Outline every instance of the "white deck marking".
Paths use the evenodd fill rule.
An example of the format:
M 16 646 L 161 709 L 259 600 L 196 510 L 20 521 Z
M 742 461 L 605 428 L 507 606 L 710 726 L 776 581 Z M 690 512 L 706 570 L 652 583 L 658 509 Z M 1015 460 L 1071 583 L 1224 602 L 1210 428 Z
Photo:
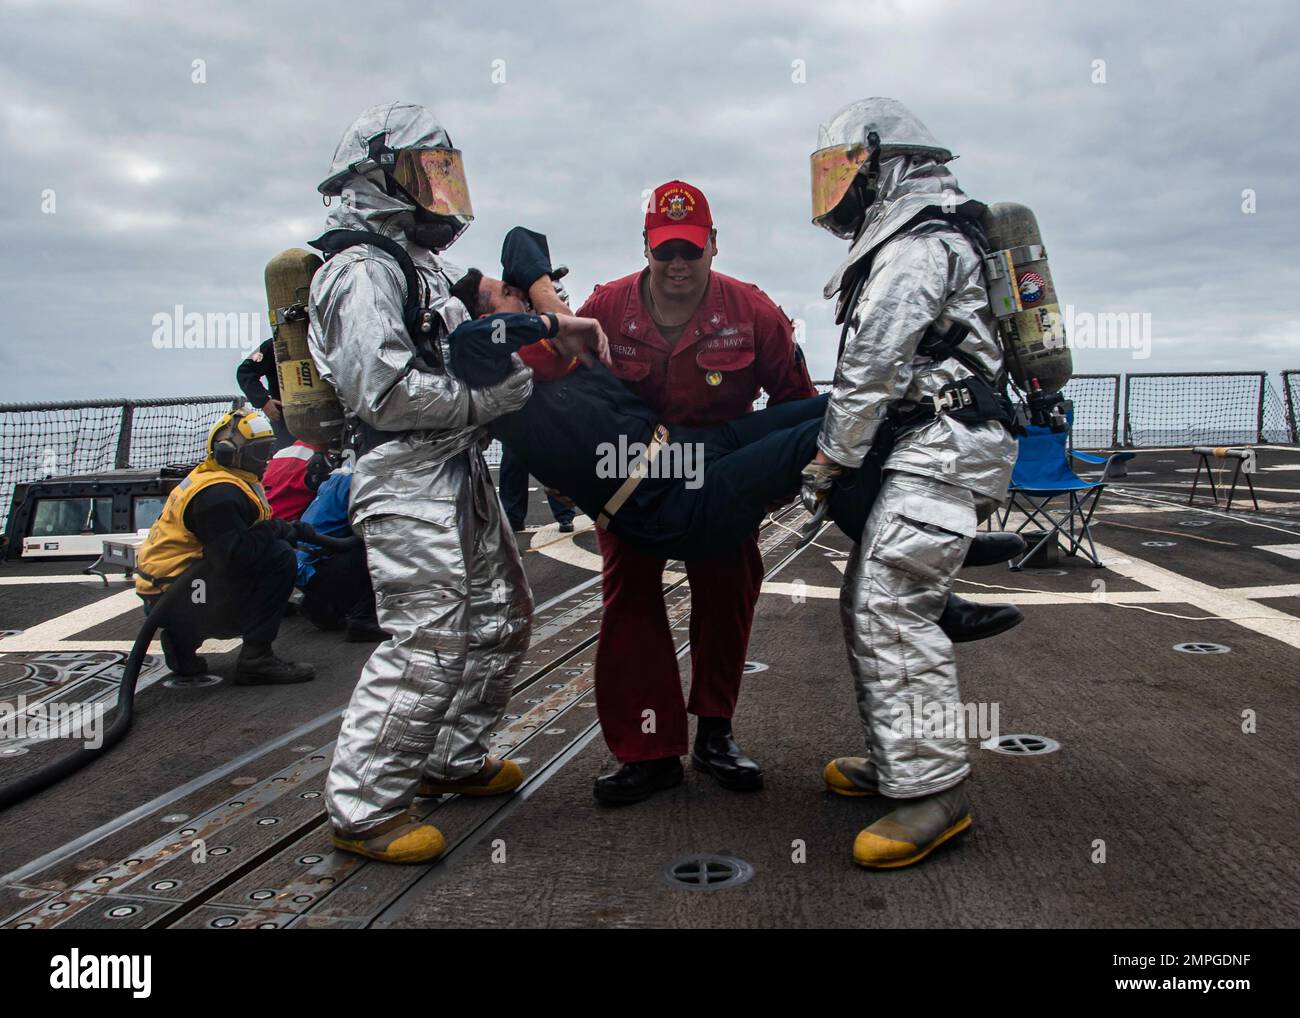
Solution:
M 1277 545 L 1268 545 L 1254 546 L 1259 550 L 1268 551 L 1290 559 L 1300 559 L 1300 544 L 1281 544 Z
M 1237 595 L 1227 589 L 1220 589 L 1136 558 L 1123 559 L 1122 554 L 1099 543 L 1096 551 L 1104 563 L 1109 558 L 1116 560 L 1109 568 L 1152 589 L 1169 595 L 1171 601 L 1193 605 L 1211 615 L 1226 617 L 1249 615 L 1264 617 L 1233 619 L 1233 624 L 1269 637 L 1296 648 L 1300 648 L 1300 618 Z
M 1224 592 L 1239 597 L 1253 600 L 1257 599 L 1291 597 L 1300 596 L 1300 583 L 1296 584 L 1284 584 L 1228 588 Z
M 141 609 L 142 603 L 133 588 L 102 598 L 91 604 L 60 615 L 26 630 L 21 634 L 0 641 L 0 649 L 4 652 L 18 652 L 41 651 L 66 648 L 49 646 L 131 611 Z
M 97 651 L 129 653 L 134 645 L 134 641 L 126 640 L 66 640 L 43 642 L 40 646 L 18 648 L 10 646 L 17 638 L 0 641 L 0 654 L 10 653 L 47 652 L 90 652 Z M 238 648 L 242 642 L 239 638 L 233 639 L 206 639 L 196 653 L 209 654 L 221 654 Z M 157 656 L 163 655 L 159 640 L 152 640 L 147 653 Z
M 97 641 L 75 640 L 71 637 L 131 611 L 140 609 L 143 605 L 133 588 L 103 598 L 91 604 L 57 616 L 26 630 L 18 635 L 0 639 L 0 653 L 21 653 L 67 651 L 116 651 L 129 652 L 135 641 L 101 640 Z M 239 646 L 241 641 L 237 640 L 207 640 L 199 650 L 209 653 L 223 653 Z M 162 654 L 158 641 L 152 641 L 149 653 Z
M 532 535 L 529 550 L 574 567 L 601 574 L 603 567 L 603 561 L 601 556 L 578 545 L 572 538 L 591 526 L 590 518 L 580 514 L 574 518 L 575 534 L 560 534 L 558 522 L 544 525 Z M 666 570 L 663 581 L 672 583 L 685 578 L 685 574 Z
M 1259 599 L 1300 596 L 1300 584 L 1281 584 L 1219 589 L 1142 560 L 1124 556 L 1099 542 L 1096 551 L 1109 570 L 1139 583 L 1149 589 L 1134 591 L 1051 591 L 1033 592 L 989 590 L 977 593 L 967 586 L 960 589 L 961 596 L 976 603 L 1004 603 L 1025 606 L 1109 604 L 1187 604 L 1294 647 L 1300 648 L 1300 618 L 1258 603 Z M 764 583 L 763 593 L 790 597 L 798 595 L 811 599 L 838 599 L 839 588 L 796 583 Z M 1015 573 L 1007 573 L 1002 583 L 987 581 L 987 587 L 1018 586 Z M 847 564 L 844 560 L 833 560 L 832 565 L 842 574 Z M 957 583 L 973 585 L 985 583 L 958 576 Z
M 104 585 L 103 580 L 97 575 L 33 575 L 31 576 L 10 576 L 0 577 L 0 586 L 40 585 L 45 584 L 67 584 L 71 583 Z M 125 576 L 108 576 L 109 586 L 122 583 L 134 583 L 133 579 L 128 580 Z

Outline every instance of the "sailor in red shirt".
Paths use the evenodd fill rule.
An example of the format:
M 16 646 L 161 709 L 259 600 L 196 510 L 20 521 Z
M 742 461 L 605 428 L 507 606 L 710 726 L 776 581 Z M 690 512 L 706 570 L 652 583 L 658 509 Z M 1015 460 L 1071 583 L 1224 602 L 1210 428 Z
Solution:
M 604 737 L 621 768 L 596 780 L 595 798 L 610 803 L 636 802 L 682 781 L 681 757 L 688 749 L 688 711 L 699 718 L 691 763 L 733 790 L 761 788 L 762 769 L 737 746 L 731 726 L 763 570 L 755 534 L 735 552 L 685 563 L 692 594 L 690 625 L 692 677 L 689 703 L 683 701 L 680 676 L 662 591 L 663 559 L 644 553 L 602 530 L 597 533 L 603 560 L 603 615 L 596 659 L 596 697 Z M 788 318 L 760 288 L 711 270 L 717 239 L 705 195 L 690 184 L 675 180 L 656 188 L 645 219 L 646 269 L 598 287 L 576 314 L 598 320 L 608 336 L 614 373 L 668 425 L 713 426 L 749 413 L 761 388 L 773 404 L 816 395 Z
M 298 440 L 276 452 L 268 464 L 263 479 L 263 487 L 275 518 L 292 522 L 298 520 L 313 500 L 317 489 L 329 472 L 329 465 L 323 462 L 324 446 Z

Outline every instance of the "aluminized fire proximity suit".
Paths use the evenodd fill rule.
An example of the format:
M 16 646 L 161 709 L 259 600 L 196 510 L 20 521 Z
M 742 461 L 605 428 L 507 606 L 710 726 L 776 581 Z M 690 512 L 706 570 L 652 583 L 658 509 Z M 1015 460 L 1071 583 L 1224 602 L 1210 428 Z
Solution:
M 504 710 L 530 636 L 532 599 L 513 535 L 505 521 L 483 453 L 486 421 L 521 406 L 526 397 L 493 402 L 493 390 L 471 391 L 456 379 L 421 362 L 403 318 L 404 278 L 394 258 L 373 246 L 359 245 L 337 253 L 314 275 L 309 304 L 309 347 L 321 375 L 335 386 L 342 404 L 370 427 L 389 434 L 356 462 L 350 501 L 350 524 L 364 537 L 380 626 L 391 635 L 366 664 L 345 715 L 327 784 L 327 807 L 335 831 L 359 837 L 405 813 L 421 781 L 470 778 L 484 765 L 490 733 Z M 330 193 L 341 194 L 342 204 L 329 215 L 326 228 L 376 232 L 401 243 L 416 265 L 424 305 L 435 307 L 445 326 L 440 340 L 446 364 L 446 334 L 466 317 L 460 302 L 449 298 L 449 286 L 463 273 L 407 237 L 415 210 L 404 193 L 389 194 L 379 171 L 338 175 L 365 158 L 367 140 L 386 132 L 389 149 L 451 148 L 445 131 L 429 111 L 417 106 L 393 104 L 368 110 L 349 130 L 335 156 Z
M 919 738 L 919 732 L 895 730 L 899 716 L 911 716 L 918 694 L 923 704 L 956 705 L 960 700 L 952 645 L 936 623 L 978 524 L 1005 498 L 1016 451 L 1016 440 L 999 421 L 965 424 L 941 414 L 917 430 L 903 434 L 885 461 L 883 487 L 845 572 L 840 614 L 868 746 L 867 776 L 885 795 L 901 798 L 927 796 L 959 784 L 969 773 L 965 743 L 959 738 Z M 877 191 L 855 235 L 848 259 L 828 284 L 824 295 L 846 301 L 854 267 L 870 257 L 869 275 L 848 315 L 850 331 L 836 370 L 833 393 L 819 439 L 819 449 L 842 467 L 860 466 L 888 413 L 929 401 L 946 385 L 972 375 L 956 359 L 934 360 L 918 352 L 918 344 L 934 322 L 943 330 L 958 322 L 971 330 L 961 347 L 992 379 L 1003 367 L 978 253 L 962 231 L 945 222 L 908 223 L 931 205 L 957 209 L 969 201 L 944 165 L 951 156 L 907 110 L 892 100 L 865 100 L 842 109 L 822 130 L 822 146 L 860 143 L 874 129 L 882 143 Z

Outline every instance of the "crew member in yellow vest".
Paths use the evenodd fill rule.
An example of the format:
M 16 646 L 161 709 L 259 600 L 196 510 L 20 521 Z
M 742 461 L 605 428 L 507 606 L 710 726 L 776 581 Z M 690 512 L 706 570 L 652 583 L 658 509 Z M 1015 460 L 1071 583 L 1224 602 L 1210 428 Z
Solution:
M 161 641 L 167 666 L 177 675 L 205 675 L 207 664 L 196 652 L 205 637 L 243 637 L 235 672 L 236 685 L 283 684 L 307 681 L 315 677 L 312 665 L 281 660 L 271 648 L 296 577 L 295 525 L 274 518 L 260 481 L 274 448 L 274 432 L 261 412 L 237 409 L 222 416 L 209 432 L 206 459 L 175 487 L 137 555 L 136 590 L 144 600 L 146 613 L 152 611 L 167 585 L 201 557 L 212 566 L 201 587 L 175 603 L 163 625 Z

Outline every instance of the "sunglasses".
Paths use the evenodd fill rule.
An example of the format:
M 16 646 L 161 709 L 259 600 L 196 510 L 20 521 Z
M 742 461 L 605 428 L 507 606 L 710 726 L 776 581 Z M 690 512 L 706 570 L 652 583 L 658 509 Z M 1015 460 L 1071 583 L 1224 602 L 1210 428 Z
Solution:
M 704 255 L 704 249 L 683 240 L 675 240 L 667 242 L 651 249 L 651 255 L 656 261 L 665 262 L 679 257 L 687 261 L 697 261 Z

